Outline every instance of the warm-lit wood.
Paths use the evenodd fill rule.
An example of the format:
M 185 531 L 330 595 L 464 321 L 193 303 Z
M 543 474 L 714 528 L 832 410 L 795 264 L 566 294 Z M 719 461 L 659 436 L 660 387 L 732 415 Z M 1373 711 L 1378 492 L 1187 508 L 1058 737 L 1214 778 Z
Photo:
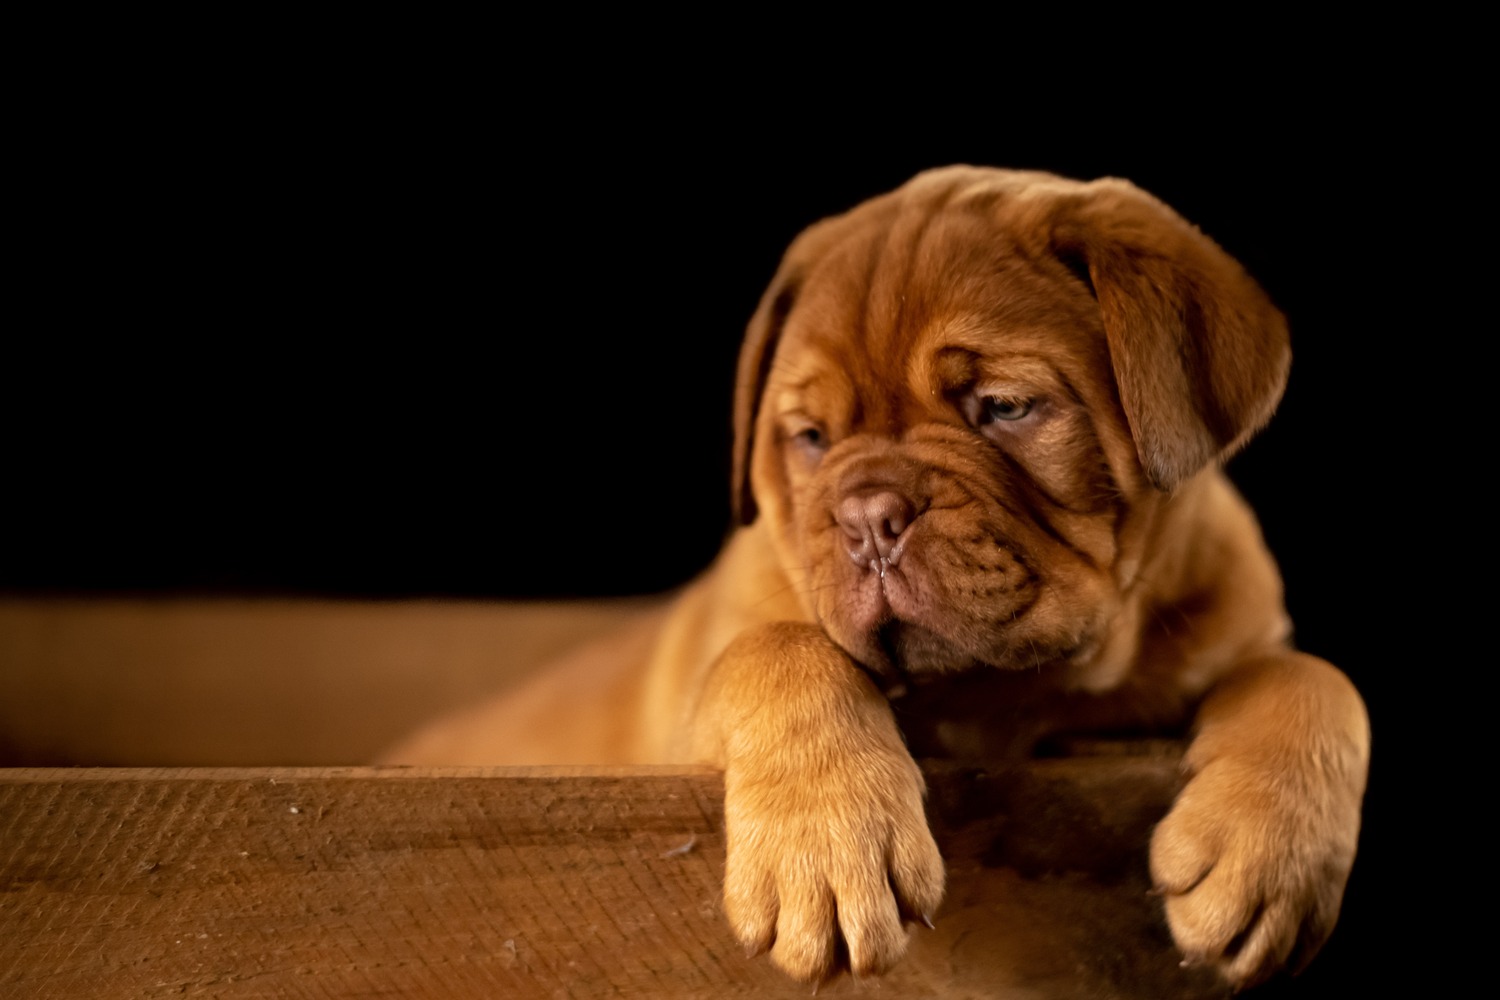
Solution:
M 636 615 L 643 602 L 536 603 L 0 598 L 0 764 L 237 765 L 231 768 L 0 769 L 0 997 L 457 997 L 808 997 L 761 958 L 747 960 L 729 935 L 718 904 L 724 854 L 721 779 L 702 770 L 418 770 L 339 767 L 265 769 L 238 765 L 359 763 L 432 714 L 488 695 L 564 649 Z M 843 978 L 822 987 L 819 996 L 1170 999 L 1219 995 L 1208 973 L 1180 969 L 1146 880 L 1145 845 L 1177 782 L 1173 753 L 1138 744 L 1001 771 L 929 768 L 931 816 L 949 866 L 949 893 L 934 930 L 913 929 L 909 959 L 877 985 Z
M 0 771 L 0 997 L 638 997 L 809 996 L 760 960 L 743 957 L 718 909 L 723 860 L 722 783 L 713 772 L 691 769 L 512 769 L 508 770 L 320 769 L 36 769 Z M 1011 771 L 929 769 L 931 813 L 949 864 L 950 890 L 934 931 L 914 928 L 909 960 L 877 986 L 841 977 L 818 994 L 898 997 L 1110 997 L 1158 1000 L 1218 995 L 1204 973 L 1179 968 L 1146 882 L 1144 844 L 1175 784 L 1176 760 L 1169 752 L 1039 761 Z
M 0 598 L 0 765 L 180 766 L 367 764 L 399 737 L 434 716 L 493 694 L 554 656 L 620 625 L 654 602 L 648 599 L 564 602 L 182 598 Z

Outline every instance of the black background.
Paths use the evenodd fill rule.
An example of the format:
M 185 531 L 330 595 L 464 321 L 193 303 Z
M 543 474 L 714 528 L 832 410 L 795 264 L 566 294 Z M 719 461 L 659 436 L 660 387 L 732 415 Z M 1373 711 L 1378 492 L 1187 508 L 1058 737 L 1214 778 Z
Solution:
M 1443 463 L 1410 428 L 1436 417 L 1419 357 L 1388 346 L 1441 340 L 1455 326 L 1436 291 L 1450 287 L 1432 205 L 1453 182 L 1451 155 L 1395 87 L 1351 100 L 1344 86 L 1204 94 L 1199 84 L 1138 101 L 1119 89 L 1020 115 L 1012 100 L 938 109 L 924 102 L 769 96 L 728 109 L 691 87 L 591 88 L 587 101 L 539 106 L 532 92 L 436 72 L 424 85 L 333 76 L 298 87 L 269 86 L 269 70 L 197 91 L 181 78 L 88 95 L 30 156 L 37 172 L 21 196 L 38 223 L 25 231 L 0 396 L 6 439 L 0 591 L 23 594 L 301 594 L 388 598 L 597 596 L 669 589 L 705 566 L 728 528 L 729 391 L 738 338 L 785 245 L 800 228 L 935 165 L 967 162 L 1127 177 L 1166 200 L 1247 265 L 1291 319 L 1295 364 L 1280 414 L 1229 470 L 1257 508 L 1283 568 L 1300 645 L 1341 665 L 1367 696 L 1376 747 L 1362 845 L 1339 933 L 1290 996 L 1343 996 L 1402 972 L 1420 947 L 1386 948 L 1392 923 L 1412 918 L 1410 854 L 1426 778 L 1409 764 L 1442 737 L 1410 693 L 1427 565 L 1417 525 L 1450 515 L 1433 483 Z

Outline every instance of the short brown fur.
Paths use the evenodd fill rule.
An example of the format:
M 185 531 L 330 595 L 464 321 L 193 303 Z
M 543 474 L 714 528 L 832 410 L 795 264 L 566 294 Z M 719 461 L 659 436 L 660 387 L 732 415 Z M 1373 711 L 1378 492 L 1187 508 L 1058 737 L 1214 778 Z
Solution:
M 1174 939 L 1189 960 L 1213 964 L 1237 987 L 1308 960 L 1332 929 L 1354 855 L 1369 753 L 1368 722 L 1360 696 L 1337 668 L 1291 648 L 1279 576 L 1253 515 L 1219 468 L 1273 413 L 1291 360 L 1284 319 L 1238 263 L 1159 201 L 1120 179 L 1082 183 L 1037 173 L 956 167 L 921 174 L 902 188 L 811 227 L 794 241 L 747 329 L 736 398 L 735 490 L 742 525 L 713 566 L 665 611 L 493 703 L 429 727 L 387 755 L 387 761 L 424 764 L 704 762 L 725 769 L 728 852 L 724 907 L 736 936 L 802 980 L 887 970 L 906 949 L 905 922 L 931 919 L 943 898 L 943 865 L 923 817 L 923 783 L 912 754 L 989 758 L 1025 754 L 1049 734 L 1125 727 L 1190 730 L 1186 787 L 1153 836 L 1150 862 Z

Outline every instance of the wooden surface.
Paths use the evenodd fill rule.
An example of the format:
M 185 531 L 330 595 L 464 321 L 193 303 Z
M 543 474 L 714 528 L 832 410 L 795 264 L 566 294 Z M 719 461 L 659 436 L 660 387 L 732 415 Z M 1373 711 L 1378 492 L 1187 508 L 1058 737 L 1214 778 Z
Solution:
M 406 732 L 436 715 L 491 695 L 556 655 L 621 625 L 655 603 L 647 598 L 580 602 L 345 601 L 320 599 L 106 598 L 83 599 L 0 597 L 0 766 L 131 766 L 356 765 L 366 763 Z
M 8 998 L 211 997 L 807 997 L 812 990 L 784 979 L 763 959 L 746 959 L 728 933 L 718 905 L 723 864 L 722 783 L 715 773 L 694 769 L 607 770 L 505 769 L 432 772 L 394 769 L 37 769 L 0 771 L 0 995 Z M 1222 995 L 1204 972 L 1180 969 L 1146 883 L 1144 843 L 1176 784 L 1176 758 L 1157 754 L 1038 761 L 1008 772 L 929 768 L 930 812 L 948 863 L 950 890 L 934 930 L 913 929 L 908 960 L 878 984 L 840 977 L 817 994 L 879 997 L 1136 998 L 1158 1000 Z
M 719 912 L 723 857 L 720 778 L 702 771 L 466 771 L 256 766 L 360 764 L 415 724 L 519 680 L 554 655 L 632 618 L 654 601 L 558 603 L 0 597 L 0 1000 L 31 997 L 806 997 L 812 992 L 740 953 Z M 1100 756 L 1043 761 L 1005 772 L 929 768 L 931 818 L 949 867 L 949 893 L 934 931 L 913 930 L 908 960 L 882 981 L 825 983 L 819 996 L 1152 1000 L 1222 996 L 1207 973 L 1180 969 L 1146 882 L 1145 842 L 1176 786 L 1175 759 L 1134 744 Z M 1307 977 L 1346 993 L 1363 938 L 1357 925 L 1341 932 Z M 5 765 L 117 765 L 113 768 L 4 770 Z M 1256 999 L 1325 993 L 1271 988 Z

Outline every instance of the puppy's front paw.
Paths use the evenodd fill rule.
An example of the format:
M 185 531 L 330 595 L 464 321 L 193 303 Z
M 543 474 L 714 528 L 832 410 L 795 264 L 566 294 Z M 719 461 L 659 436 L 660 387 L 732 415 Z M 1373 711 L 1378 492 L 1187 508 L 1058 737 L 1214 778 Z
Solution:
M 905 921 L 930 922 L 943 896 L 944 866 L 924 815 L 924 779 L 905 746 L 888 702 L 861 668 L 816 625 L 780 621 L 749 629 L 728 646 L 713 668 L 696 711 L 691 757 L 724 768 L 726 843 L 725 910 L 734 932 L 752 955 L 769 950 L 774 963 L 798 980 L 818 982 L 847 967 L 857 975 L 883 973 L 906 952 Z
M 1295 972 L 1314 956 L 1334 927 L 1356 851 L 1369 739 L 1361 704 L 1356 699 L 1339 724 L 1340 713 L 1302 710 L 1273 719 L 1254 713 L 1224 712 L 1225 706 L 1248 705 L 1251 699 L 1234 691 L 1190 749 L 1185 763 L 1191 776 L 1171 811 L 1153 833 L 1150 856 L 1152 878 L 1164 897 L 1167 922 L 1187 964 L 1211 964 L 1237 989 L 1255 985 L 1283 967 Z
M 751 955 L 770 949 L 772 961 L 794 978 L 813 982 L 825 980 L 846 967 L 856 975 L 885 973 L 904 953 L 908 942 L 904 921 L 930 922 L 944 892 L 944 868 L 924 815 L 922 777 L 905 750 L 868 746 L 860 752 L 805 760 L 806 770 L 780 773 L 731 768 L 726 774 L 726 827 L 728 846 L 724 904 L 732 928 Z

